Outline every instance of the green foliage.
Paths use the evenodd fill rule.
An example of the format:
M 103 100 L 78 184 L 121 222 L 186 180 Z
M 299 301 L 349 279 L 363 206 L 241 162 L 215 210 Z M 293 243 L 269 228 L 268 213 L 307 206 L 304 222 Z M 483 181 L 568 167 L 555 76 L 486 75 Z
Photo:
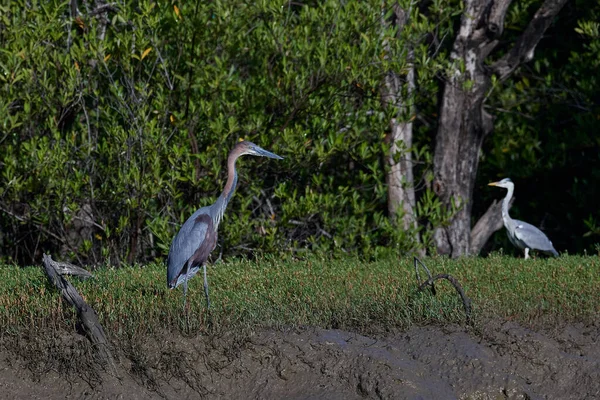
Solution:
M 574 31 L 582 35 L 585 35 L 592 39 L 596 39 L 600 38 L 600 24 L 595 21 L 578 21 L 578 27 Z M 590 50 L 593 50 L 594 44 L 590 45 Z M 597 47 L 597 42 L 596 45 Z
M 166 255 L 171 238 L 183 221 L 197 208 L 214 202 L 226 180 L 225 163 L 228 151 L 240 138 L 251 140 L 285 157 L 283 162 L 244 159 L 239 163 L 240 183 L 220 231 L 219 244 L 227 254 L 257 250 L 272 252 L 314 250 L 376 254 L 409 250 L 414 247 L 413 233 L 397 230 L 386 214 L 385 156 L 389 147 L 383 140 L 391 117 L 414 118 L 382 107 L 379 88 L 386 71 L 405 71 L 407 44 L 413 45 L 421 92 L 412 100 L 428 106 L 438 86 L 432 78 L 442 68 L 425 41 L 428 32 L 452 25 L 440 4 L 430 6 L 435 18 L 425 19 L 417 8 L 411 8 L 411 23 L 398 35 L 397 28 L 381 23 L 381 1 L 342 3 L 331 1 L 305 6 L 265 1 L 248 4 L 230 1 L 176 4 L 126 1 L 102 14 L 81 8 L 82 15 L 73 19 L 65 2 L 15 2 L 3 7 L 0 37 L 0 117 L 4 124 L 0 133 L 1 198 L 2 252 L 21 263 L 36 259 L 41 251 L 58 252 L 83 262 L 114 264 L 149 260 Z M 425 175 L 432 165 L 425 147 L 410 149 L 421 162 L 419 173 Z M 439 215 L 428 214 L 434 200 L 428 196 L 420 217 L 425 221 L 438 221 Z M 432 225 L 424 225 L 425 236 Z
M 392 13 L 380 1 L 295 3 L 262 1 L 246 4 L 232 1 L 169 3 L 149 1 L 123 1 L 98 13 L 86 2 L 74 19 L 67 3 L 17 0 L 0 8 L 0 258 L 27 264 L 40 258 L 42 250 L 87 263 L 116 265 L 164 258 L 175 231 L 194 210 L 215 201 L 226 180 L 225 162 L 229 149 L 240 139 L 250 140 L 285 157 L 283 161 L 244 158 L 238 163 L 240 182 L 219 233 L 219 251 L 228 254 L 279 253 L 311 251 L 360 254 L 372 258 L 415 250 L 417 232 L 424 247 L 430 247 L 432 228 L 444 224 L 455 210 L 444 210 L 431 191 L 431 152 L 438 114 L 438 97 L 455 26 L 463 11 L 461 1 L 433 1 L 420 8 L 410 1 L 400 1 L 410 20 L 402 29 L 384 22 Z M 588 153 L 599 145 L 593 133 L 599 113 L 595 102 L 598 64 L 597 7 L 590 7 L 563 26 L 581 39 L 571 52 L 567 69 L 554 68 L 561 56 L 550 46 L 537 49 L 544 56 L 512 82 L 490 93 L 491 106 L 498 110 L 497 129 L 483 159 L 481 180 L 503 174 L 532 181 L 548 169 L 570 165 L 582 145 Z M 419 228 L 405 232 L 392 223 L 387 211 L 388 133 L 391 119 L 414 122 L 413 158 Z M 416 108 L 417 114 L 382 105 L 380 90 L 384 76 L 392 70 L 401 77 L 408 69 L 411 50 L 417 89 L 411 98 L 403 87 L 403 100 Z M 529 1 L 513 5 L 506 19 L 508 35 L 517 35 L 527 23 L 524 18 L 537 3 Z M 569 204 L 577 203 L 598 176 L 598 168 L 591 168 L 571 183 Z M 569 226 L 599 219 L 590 197 L 568 216 Z M 590 112 L 573 115 L 577 129 L 564 128 L 560 107 L 566 101 L 590 106 Z M 557 82 L 573 91 L 552 90 Z M 587 239 L 575 248 L 591 248 Z M 558 248 L 572 245 L 564 237 Z M 547 219 L 541 214 L 532 223 Z
M 429 291 L 418 293 L 412 258 L 390 258 L 372 262 L 353 257 L 329 258 L 309 257 L 303 261 L 270 257 L 252 261 L 236 260 L 209 267 L 212 307 L 210 329 L 306 325 L 340 329 L 383 330 L 406 327 L 412 324 L 443 323 L 464 323 L 465 317 L 463 306 L 454 289 L 446 280 L 436 283 L 438 293 L 434 298 Z M 490 317 L 510 318 L 525 323 L 543 323 L 561 321 L 583 321 L 597 316 L 600 311 L 598 300 L 600 264 L 598 257 L 563 256 L 555 259 L 526 259 L 494 255 L 487 258 L 466 258 L 455 260 L 439 257 L 423 259 L 434 274 L 447 273 L 455 277 L 472 300 L 474 323 L 478 324 Z M 202 280 L 198 277 L 191 280 L 188 293 L 189 311 L 183 313 L 181 289 L 170 291 L 163 282 L 164 268 L 160 263 L 143 267 L 103 268 L 96 269 L 94 278 L 82 282 L 76 279 L 71 280 L 88 304 L 95 309 L 108 335 L 113 338 L 133 338 L 164 330 L 191 333 L 205 332 L 209 329 Z M 72 309 L 61 300 L 40 269 L 2 266 L 0 270 L 0 333 L 11 332 L 15 334 L 33 328 L 73 328 L 77 319 Z

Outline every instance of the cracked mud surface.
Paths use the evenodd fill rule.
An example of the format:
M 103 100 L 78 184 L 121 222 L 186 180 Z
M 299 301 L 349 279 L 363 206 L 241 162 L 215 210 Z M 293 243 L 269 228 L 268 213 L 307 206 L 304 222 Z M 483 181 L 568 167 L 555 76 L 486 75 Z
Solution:
M 369 337 L 350 332 L 311 328 L 283 330 L 263 330 L 244 337 L 228 334 L 217 337 L 173 337 L 167 334 L 138 344 L 135 350 L 119 351 L 117 363 L 117 377 L 113 374 L 57 373 L 56 368 L 31 365 L 7 348 L 0 350 L 0 399 L 73 398 L 172 399 L 365 399 L 600 399 L 600 324 L 565 324 L 552 330 L 534 331 L 510 321 L 489 321 L 477 334 L 464 327 L 454 325 L 417 327 L 385 336 Z

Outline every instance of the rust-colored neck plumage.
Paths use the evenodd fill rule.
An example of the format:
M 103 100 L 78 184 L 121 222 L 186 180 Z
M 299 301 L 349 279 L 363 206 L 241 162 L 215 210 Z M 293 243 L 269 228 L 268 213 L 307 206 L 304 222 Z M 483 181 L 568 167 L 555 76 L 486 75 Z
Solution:
M 244 152 L 246 146 L 244 142 L 240 142 L 233 148 L 229 154 L 227 162 L 228 176 L 226 184 L 223 191 L 215 203 L 216 213 L 214 214 L 214 218 L 215 230 L 222 218 L 228 203 L 236 188 L 238 178 L 235 166 L 236 161 Z

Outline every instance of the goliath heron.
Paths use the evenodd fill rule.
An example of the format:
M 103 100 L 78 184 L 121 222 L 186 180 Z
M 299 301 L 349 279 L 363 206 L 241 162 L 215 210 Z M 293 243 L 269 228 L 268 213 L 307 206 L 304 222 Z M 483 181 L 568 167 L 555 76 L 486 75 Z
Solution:
M 169 288 L 173 289 L 183 283 L 184 299 L 186 298 L 187 288 L 187 281 L 197 273 L 202 265 L 204 274 L 204 289 L 208 308 L 210 308 L 210 303 L 205 263 L 217 244 L 217 230 L 228 203 L 235 190 L 238 176 L 235 167 L 236 160 L 243 155 L 250 155 L 261 156 L 278 159 L 283 158 L 263 149 L 255 144 L 248 141 L 241 141 L 235 145 L 229 154 L 227 162 L 228 176 L 224 190 L 214 204 L 199 209 L 185 222 L 173 240 L 169 252 L 167 264 L 167 284 Z
M 492 182 L 487 185 L 501 187 L 507 189 L 507 194 L 503 201 L 502 208 L 502 216 L 505 228 L 506 228 L 508 237 L 512 244 L 518 248 L 524 251 L 525 259 L 529 258 L 529 249 L 542 252 L 549 255 L 558 256 L 557 252 L 548 238 L 541 230 L 534 226 L 525 222 L 519 220 L 515 220 L 510 217 L 508 213 L 508 205 L 513 195 L 514 185 L 510 178 L 505 178 L 498 182 Z

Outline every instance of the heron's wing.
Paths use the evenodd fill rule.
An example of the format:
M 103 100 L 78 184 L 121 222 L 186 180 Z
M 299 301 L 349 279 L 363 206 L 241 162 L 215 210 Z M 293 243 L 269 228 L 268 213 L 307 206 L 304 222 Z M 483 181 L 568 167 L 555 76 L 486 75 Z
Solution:
M 201 209 L 193 214 L 183 225 L 173 240 L 169 252 L 167 263 L 167 283 L 171 282 L 179 276 L 185 267 L 187 262 L 202 245 L 207 235 L 208 228 L 212 221 L 208 215 Z M 177 286 L 181 282 L 177 282 Z
M 515 220 L 516 225 L 515 232 L 515 237 L 524 243 L 528 248 L 557 255 L 557 253 L 548 237 L 538 228 L 526 222 Z

